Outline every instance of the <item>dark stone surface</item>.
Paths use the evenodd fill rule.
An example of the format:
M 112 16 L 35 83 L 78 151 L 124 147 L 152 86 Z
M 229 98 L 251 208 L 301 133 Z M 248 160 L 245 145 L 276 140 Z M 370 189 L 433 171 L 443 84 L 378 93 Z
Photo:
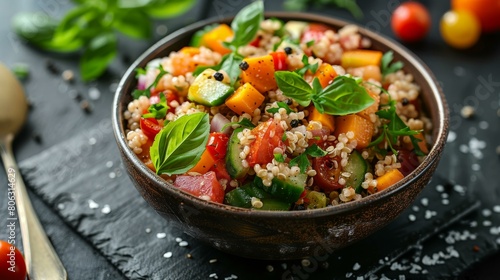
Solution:
M 441 83 L 450 106 L 452 121 L 450 129 L 457 138 L 447 144 L 437 173 L 451 183 L 463 186 L 481 203 L 480 209 L 424 243 L 422 247 L 402 256 L 398 261 L 376 273 L 396 280 L 402 274 L 408 279 L 450 278 L 457 275 L 472 264 L 476 264 L 474 269 L 462 275 L 468 279 L 495 279 L 500 273 L 495 257 L 483 264 L 477 264 L 481 260 L 498 251 L 499 241 L 500 214 L 494 211 L 500 204 L 500 184 L 497 179 L 500 162 L 494 150 L 500 143 L 500 119 L 497 115 L 500 96 L 500 76 L 498 70 L 500 59 L 500 37 L 498 33 L 484 36 L 472 50 L 458 51 L 450 48 L 440 39 L 438 24 L 441 16 L 449 7 L 449 1 L 421 1 L 430 9 L 433 23 L 429 36 L 421 43 L 407 46 L 428 65 Z M 248 270 L 264 278 L 279 278 L 284 271 L 279 263 L 273 263 L 275 271 L 269 274 L 266 269 L 267 262 L 248 261 L 228 256 L 196 242 L 175 229 L 168 228 L 168 223 L 160 219 L 143 221 L 153 231 L 146 235 L 144 226 L 135 228 L 128 223 L 128 213 L 140 216 L 142 212 L 151 212 L 136 192 L 125 198 L 120 188 L 133 190 L 130 184 L 118 184 L 122 180 L 128 180 L 124 175 L 111 180 L 105 173 L 85 179 L 84 175 L 98 168 L 71 163 L 69 169 L 74 179 L 60 184 L 62 189 L 71 185 L 71 193 L 75 194 L 88 183 L 93 182 L 94 192 L 81 192 L 79 197 L 62 195 L 53 200 L 50 193 L 40 197 L 44 185 L 54 188 L 60 185 L 50 182 L 58 180 L 57 172 L 46 174 L 40 182 L 23 172 L 37 192 L 30 194 L 41 221 L 68 271 L 70 279 L 124 279 L 128 272 L 156 264 L 170 269 L 159 278 L 207 279 L 210 273 L 217 273 L 220 280 L 234 273 L 242 280 Z M 30 163 L 31 157 L 80 133 L 90 131 L 111 115 L 112 83 L 117 82 L 128 65 L 118 58 L 104 77 L 96 82 L 84 83 L 78 79 L 72 84 L 65 83 L 60 76 L 52 74 L 46 69 L 46 61 L 50 60 L 60 69 L 78 71 L 76 55 L 55 55 L 38 50 L 21 42 L 11 30 L 10 22 L 14 14 L 23 11 L 40 11 L 56 16 L 63 14 L 70 4 L 67 0 L 22 1 L 2 1 L 0 5 L 0 61 L 11 67 L 17 63 L 27 63 L 31 69 L 30 77 L 23 83 L 27 94 L 33 105 L 28 122 L 19 136 L 14 147 L 17 157 L 24 162 L 25 169 Z M 389 25 L 388 15 L 400 1 L 358 1 L 365 13 L 365 18 L 357 23 L 393 38 Z M 204 7 L 198 6 L 187 16 L 166 23 L 170 31 L 203 16 L 219 16 L 232 15 L 248 1 L 216 0 Z M 108 231 L 96 228 L 101 220 L 111 222 L 103 228 L 116 228 L 133 236 L 133 241 L 144 243 L 133 250 L 144 250 L 142 255 L 128 256 L 131 244 L 116 243 L 114 236 Z M 139 42 L 127 39 L 120 40 L 119 50 L 122 55 L 134 59 L 160 37 L 156 37 L 149 42 Z M 109 200 L 96 201 L 101 207 L 90 212 L 87 199 L 105 194 L 97 185 L 104 188 L 104 180 L 112 181 L 111 188 L 117 190 Z M 318 9 L 311 6 L 310 11 L 354 21 L 347 12 L 336 9 Z M 88 114 L 82 111 L 79 104 L 72 96 L 72 90 L 77 90 L 81 97 L 90 101 L 92 112 Z M 321 278 L 332 279 L 331 272 L 346 265 L 346 272 L 353 272 L 353 267 L 333 260 Z M 465 105 L 473 106 L 477 113 L 473 119 L 462 119 L 460 109 Z M 69 202 L 80 210 L 70 217 L 68 208 L 57 210 L 58 202 Z M 0 187 L 0 218 L 6 210 L 6 188 Z M 90 87 L 101 89 L 100 100 L 89 100 L 88 93 Z M 281 10 L 281 1 L 267 1 L 265 6 L 272 10 Z M 188 248 L 179 248 L 174 239 L 177 235 L 190 243 Z M 428 210 L 436 211 L 442 202 L 430 201 Z M 66 158 L 47 157 L 54 167 Z M 429 263 L 429 258 L 445 262 L 437 265 L 424 265 L 423 258 Z M 170 260 L 161 256 L 167 249 L 176 253 Z M 110 204 L 111 212 L 106 216 L 100 212 L 105 204 Z M 458 257 L 444 258 L 452 254 L 446 249 L 450 247 L 459 253 Z M 156 240 L 157 232 L 168 232 L 166 239 Z M 6 176 L 0 171 L 0 186 L 6 186 Z M 370 252 L 358 252 L 360 264 Z M 125 201 L 139 201 L 138 206 L 124 205 Z M 426 213 L 420 205 L 420 212 L 414 214 L 422 218 Z M 140 273 L 159 276 L 159 270 Z M 101 172 L 109 171 L 104 165 L 107 161 L 101 163 Z M 142 260 L 152 254 L 151 264 Z M 207 261 L 215 258 L 220 260 L 212 265 Z M 117 156 L 113 160 L 115 169 L 119 164 Z M 193 259 L 184 259 L 187 253 L 193 254 Z M 0 238 L 5 238 L 6 232 L 0 230 Z M 370 264 L 362 264 L 361 269 L 366 269 Z M 70 148 L 65 157 L 74 153 Z M 100 177 L 103 182 L 91 181 Z M 162 254 L 154 256 L 154 249 Z M 428 274 L 420 275 L 425 269 Z M 61 169 L 68 171 L 68 165 Z M 114 260 L 113 264 L 105 260 Z

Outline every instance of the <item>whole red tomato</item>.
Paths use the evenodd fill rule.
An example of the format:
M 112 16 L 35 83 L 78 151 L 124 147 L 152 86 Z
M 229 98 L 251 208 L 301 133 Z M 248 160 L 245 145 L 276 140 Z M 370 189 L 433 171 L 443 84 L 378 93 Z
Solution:
M 500 29 L 500 0 L 452 0 L 451 5 L 452 9 L 457 11 L 464 10 L 468 11 L 472 13 L 476 16 L 480 23 L 482 31 L 487 32 L 491 32 Z
M 393 13 L 391 20 L 391 24 L 393 31 L 397 37 L 403 41 L 410 42 L 415 42 L 424 38 L 430 29 L 431 23 L 431 18 L 427 9 L 421 4 L 417 2 L 405 2 L 396 8 Z
M 0 240 L 0 279 L 17 280 L 25 280 L 27 275 L 25 262 L 23 256 L 17 248 L 6 241 Z

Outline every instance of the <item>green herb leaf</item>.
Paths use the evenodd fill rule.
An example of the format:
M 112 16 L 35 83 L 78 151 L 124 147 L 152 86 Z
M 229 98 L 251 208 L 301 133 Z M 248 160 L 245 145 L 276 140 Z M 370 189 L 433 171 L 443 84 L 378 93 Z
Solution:
M 345 115 L 359 112 L 369 107 L 374 103 L 374 99 L 367 93 L 366 89 L 357 83 L 355 79 L 345 76 L 337 76 L 332 83 L 325 88 L 322 92 L 313 94 L 311 98 L 317 110 L 321 113 L 326 113 L 332 115 Z
M 232 28 L 235 34 L 233 40 L 229 43 L 233 48 L 235 51 L 238 47 L 243 46 L 251 42 L 255 37 L 260 27 L 260 24 L 263 19 L 263 14 L 264 8 L 263 1 L 258 0 L 250 4 L 245 7 L 236 15 L 231 24 L 231 28 Z
M 140 39 L 146 39 L 151 37 L 152 31 L 152 22 L 143 19 L 147 17 L 146 13 L 140 10 L 122 9 L 117 9 L 114 14 L 112 23 L 112 27 L 130 37 Z
M 58 23 L 56 20 L 44 13 L 38 12 L 40 13 L 26 13 L 18 14 L 14 17 L 13 22 L 13 28 L 17 35 L 31 44 L 45 50 L 52 50 L 54 49 L 62 51 L 66 51 L 66 48 L 59 49 L 58 46 L 54 46 L 51 44 L 51 40 L 57 28 Z
M 276 103 L 278 107 L 273 107 L 266 110 L 266 112 L 273 114 L 278 113 L 280 108 L 284 108 L 288 114 L 294 111 L 285 103 L 281 101 L 279 101 Z
M 308 70 L 312 73 L 315 74 L 318 68 L 319 68 L 319 64 L 317 63 L 313 64 L 309 64 L 308 58 L 305 54 L 304 56 L 303 54 L 302 61 L 304 65 L 302 68 L 295 70 L 295 72 L 302 76 L 304 76 Z
M 72 51 L 77 50 L 84 46 L 84 45 L 95 37 L 102 34 L 103 29 L 99 30 L 94 27 L 96 21 L 104 15 L 104 11 L 101 11 L 95 7 L 87 5 L 81 5 L 83 6 L 78 6 L 68 12 L 59 24 L 50 43 L 55 46 L 66 46 L 67 49 Z M 110 32 L 107 29 L 104 33 Z
M 88 47 L 81 58 L 80 63 L 80 69 L 83 81 L 88 81 L 96 78 L 102 74 L 106 69 L 109 62 L 113 60 L 117 53 L 116 45 L 117 45 L 116 37 L 114 33 L 106 33 L 98 36 L 92 39 Z
M 230 126 L 237 125 L 241 126 L 239 127 L 250 128 L 255 128 L 255 126 L 249 119 L 245 118 L 244 117 L 241 121 L 237 122 L 232 122 L 228 123 L 222 127 L 221 131 L 223 131 Z
M 222 60 L 221 63 L 219 71 L 220 70 L 224 70 L 229 76 L 231 80 L 229 84 L 234 85 L 240 76 L 241 70 L 238 65 L 242 62 L 243 58 L 243 57 L 236 53 L 232 52 L 230 53 L 225 55 Z
M 133 91 L 132 96 L 135 98 L 133 99 L 137 99 L 141 96 L 146 96 L 149 98 L 151 93 L 151 89 L 156 87 L 156 86 L 161 79 L 165 74 L 168 74 L 168 71 L 165 70 L 161 64 L 159 64 L 158 68 L 160 71 L 156 77 L 153 83 L 149 85 L 146 89 L 142 90 L 139 90 L 137 89 Z M 137 74 L 140 74 L 138 73 L 142 71 L 137 69 L 136 69 Z M 142 70 L 145 74 L 145 70 L 143 69 Z
M 313 90 L 309 84 L 298 74 L 294 72 L 282 71 L 276 71 L 275 76 L 278 87 L 282 90 L 284 95 L 294 99 L 296 101 L 302 106 L 308 106 L 310 103 L 310 97 L 313 93 Z
M 357 19 L 363 19 L 363 13 L 359 6 L 357 5 L 356 0 L 318 0 L 320 1 L 314 0 L 285 0 L 284 5 L 285 9 L 290 10 L 296 11 L 305 10 L 314 3 L 316 6 L 321 7 L 325 5 L 333 5 L 347 10 Z
M 205 149 L 206 144 L 209 135 L 210 127 L 208 114 L 204 113 L 193 113 L 195 114 L 185 115 L 174 121 L 169 122 L 156 136 L 150 151 L 151 159 L 157 174 L 165 174 L 169 175 L 185 173 L 197 163 Z
M 171 18 L 183 13 L 190 9 L 196 2 L 195 0 L 151 0 L 145 8 L 144 11 L 152 17 L 157 18 Z M 144 2 L 143 0 L 138 2 Z
M 310 160 L 309 162 L 308 156 L 313 157 L 321 157 L 327 155 L 327 152 L 325 151 L 315 144 L 314 144 L 306 148 L 305 152 L 296 157 L 292 159 L 289 163 L 290 166 L 298 165 L 301 171 L 301 173 L 305 173 L 307 169 L 310 165 Z
M 382 76 L 384 77 L 389 74 L 394 73 L 403 68 L 404 65 L 402 61 L 395 62 L 391 64 L 393 60 L 393 51 L 387 51 L 383 56 L 381 60 L 381 68 Z
M 275 153 L 277 154 L 274 154 L 274 159 L 278 162 L 283 163 L 285 162 L 285 158 L 284 158 L 283 154 L 279 153 Z
M 166 115 L 169 108 L 166 98 L 164 94 L 165 93 L 160 93 L 160 102 L 159 102 L 155 104 L 151 104 L 148 109 L 149 114 L 145 114 L 141 117 L 147 118 L 164 119 Z

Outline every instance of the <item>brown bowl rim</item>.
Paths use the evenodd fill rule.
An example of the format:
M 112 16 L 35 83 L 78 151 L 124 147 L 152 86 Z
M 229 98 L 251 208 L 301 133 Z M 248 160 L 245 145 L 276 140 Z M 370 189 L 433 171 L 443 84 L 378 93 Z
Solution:
M 352 24 L 357 26 L 361 34 L 379 42 L 403 57 L 420 73 L 430 86 L 432 99 L 437 101 L 437 107 L 438 127 L 433 127 L 433 137 L 435 141 L 427 156 L 419 166 L 402 180 L 387 189 L 368 196 L 356 201 L 318 209 L 299 211 L 267 211 L 247 209 L 203 200 L 174 187 L 152 171 L 137 157 L 127 145 L 122 120 L 123 112 L 119 112 L 119 105 L 122 95 L 130 93 L 121 91 L 129 80 L 134 81 L 135 68 L 157 57 L 156 55 L 163 50 L 162 46 L 166 45 L 171 41 L 175 41 L 178 36 L 182 36 L 186 33 L 192 32 L 212 23 L 229 22 L 233 17 L 220 18 L 216 17 L 197 22 L 181 28 L 156 42 L 136 59 L 127 70 L 120 81 L 116 91 L 112 106 L 112 121 L 115 138 L 121 150 L 128 159 L 136 165 L 142 174 L 158 184 L 167 191 L 172 193 L 176 197 L 181 197 L 201 207 L 205 207 L 217 212 L 222 210 L 226 215 L 229 211 L 236 215 L 253 215 L 259 217 L 286 218 L 294 217 L 307 219 L 307 218 L 328 216 L 353 211 L 371 203 L 384 200 L 415 182 L 421 174 L 425 173 L 435 161 L 439 159 L 439 154 L 444 147 L 448 133 L 449 111 L 444 94 L 437 80 L 426 64 L 407 48 L 387 37 L 380 35 L 357 24 L 341 19 L 316 14 L 299 12 L 265 12 L 265 18 L 273 17 L 286 20 L 301 20 L 311 22 L 318 22 L 333 26 L 343 26 Z

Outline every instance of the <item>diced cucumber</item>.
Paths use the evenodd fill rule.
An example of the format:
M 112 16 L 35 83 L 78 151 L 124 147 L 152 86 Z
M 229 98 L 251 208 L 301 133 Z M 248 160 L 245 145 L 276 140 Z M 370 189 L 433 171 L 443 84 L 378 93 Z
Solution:
M 225 195 L 225 202 L 230 205 L 238 207 L 247 208 L 251 208 L 251 196 L 242 188 L 234 188 L 236 189 L 232 190 Z
M 367 172 L 368 164 L 362 156 L 358 151 L 355 150 L 350 154 L 348 162 L 343 171 L 351 173 L 351 174 L 346 180 L 346 186 L 351 186 L 355 189 L 357 193 L 361 193 L 362 189 L 361 185 L 364 180 L 366 172 Z
M 305 28 L 307 27 L 308 23 L 303 21 L 289 21 L 287 22 L 286 22 L 284 27 L 286 31 L 290 36 L 293 40 L 299 40 Z
M 226 163 L 226 168 L 231 178 L 236 179 L 240 179 L 244 177 L 248 172 L 249 168 L 242 165 L 242 160 L 239 156 L 243 149 L 237 136 L 239 132 L 243 131 L 244 128 L 241 127 L 234 130 L 229 140 L 227 151 L 225 159 Z
M 326 201 L 327 201 L 325 193 L 314 191 L 310 191 L 306 196 L 309 202 L 307 206 L 307 209 L 317 209 L 326 207 Z
M 298 175 L 289 177 L 285 180 L 282 180 L 275 177 L 272 180 L 271 186 L 264 186 L 262 179 L 257 176 L 254 179 L 254 184 L 269 193 L 274 197 L 287 202 L 293 203 L 297 201 L 304 190 L 305 185 L 306 186 L 307 174 L 299 174 Z
M 203 105 L 210 106 L 215 106 L 222 105 L 229 96 L 234 92 L 234 88 L 231 86 L 215 79 L 213 75 L 217 72 L 213 69 L 206 69 L 196 77 L 193 83 L 189 88 L 188 95 L 188 99 Z

